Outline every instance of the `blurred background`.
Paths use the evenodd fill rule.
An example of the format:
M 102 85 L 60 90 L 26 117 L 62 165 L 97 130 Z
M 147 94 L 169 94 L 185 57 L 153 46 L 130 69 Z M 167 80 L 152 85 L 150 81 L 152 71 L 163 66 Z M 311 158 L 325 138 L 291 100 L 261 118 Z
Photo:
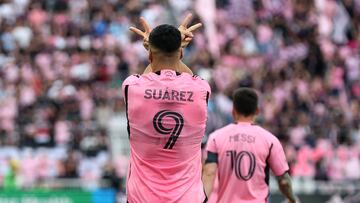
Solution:
M 128 75 L 142 72 L 148 63 L 147 54 L 142 45 L 142 40 L 128 31 L 129 26 L 139 26 L 139 16 L 145 17 L 152 26 L 164 23 L 178 25 L 188 11 L 194 13 L 194 22 L 203 22 L 203 28 L 195 33 L 195 38 L 185 51 L 184 61 L 197 74 L 210 82 L 213 91 L 208 108 L 208 122 L 204 144 L 209 133 L 231 122 L 231 92 L 236 88 L 242 86 L 257 88 L 261 99 L 261 113 L 256 121 L 281 139 L 290 167 L 295 191 L 303 202 L 329 203 L 360 202 L 360 0 L 147 0 L 0 0 L 0 203 L 12 202 L 124 202 L 125 182 L 129 149 L 121 84 Z M 281 202 L 275 180 L 271 186 L 272 202 Z

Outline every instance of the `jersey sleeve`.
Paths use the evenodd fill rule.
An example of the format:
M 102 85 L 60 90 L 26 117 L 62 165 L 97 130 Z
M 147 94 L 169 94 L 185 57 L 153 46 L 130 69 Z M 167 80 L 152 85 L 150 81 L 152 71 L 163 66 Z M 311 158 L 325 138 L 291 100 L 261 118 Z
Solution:
M 139 80 L 140 76 L 138 75 L 131 75 L 129 76 L 125 79 L 125 80 L 122 85 L 122 91 L 124 94 L 126 86 L 128 86 L 135 83 Z
M 207 144 L 206 149 L 206 151 L 209 151 L 213 153 L 218 153 L 218 150 L 216 144 L 215 138 L 215 134 L 210 134 Z
M 193 80 L 196 80 L 198 85 L 204 90 L 205 90 L 207 93 L 208 91 L 209 97 L 211 93 L 211 89 L 209 83 L 205 80 L 201 78 L 201 77 L 197 75 L 194 75 L 192 76 Z
M 205 163 L 218 163 L 218 150 L 217 148 L 214 134 L 210 134 L 207 144 L 206 150 L 207 152 L 207 159 L 206 157 Z
M 208 93 L 210 97 L 211 91 L 211 89 L 209 84 L 206 80 L 202 80 L 201 82 L 203 87 L 204 87 L 204 88 Z
M 268 162 L 270 166 L 271 169 L 276 176 L 280 176 L 284 174 L 285 172 L 289 170 L 289 168 L 284 151 L 281 144 L 278 139 L 275 138 L 274 141 L 271 146 Z
M 208 104 L 211 94 L 211 89 L 209 83 L 205 80 L 202 79 L 198 77 L 197 80 L 198 78 L 199 82 L 198 84 L 203 88 L 201 89 L 205 90 L 205 94 L 206 104 Z

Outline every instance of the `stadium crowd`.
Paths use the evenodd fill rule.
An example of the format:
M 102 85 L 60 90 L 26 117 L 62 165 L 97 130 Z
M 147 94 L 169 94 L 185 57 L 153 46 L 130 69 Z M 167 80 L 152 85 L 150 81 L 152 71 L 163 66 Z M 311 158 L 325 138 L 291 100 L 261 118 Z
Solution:
M 210 82 L 213 92 L 209 102 L 207 134 L 231 122 L 231 91 L 240 86 L 255 87 L 261 98 L 261 112 L 256 121 L 278 136 L 284 146 L 291 169 L 292 176 L 321 180 L 360 180 L 360 0 L 212 0 L 102 0 L 2 0 L 0 5 L 0 184 L 5 188 L 34 186 L 45 180 L 59 178 L 79 178 L 86 181 L 104 178 L 112 180 L 116 189 L 124 189 L 117 183 L 125 177 L 129 150 L 127 138 L 125 109 L 120 85 L 129 74 L 141 73 L 148 63 L 147 54 L 140 39 L 127 30 L 130 25 L 139 25 L 139 16 L 143 16 L 154 26 L 162 23 L 179 24 L 177 20 L 190 11 L 196 15 L 195 21 L 201 21 L 204 25 L 201 31 L 196 32 L 194 40 L 185 51 L 184 61 L 194 72 Z

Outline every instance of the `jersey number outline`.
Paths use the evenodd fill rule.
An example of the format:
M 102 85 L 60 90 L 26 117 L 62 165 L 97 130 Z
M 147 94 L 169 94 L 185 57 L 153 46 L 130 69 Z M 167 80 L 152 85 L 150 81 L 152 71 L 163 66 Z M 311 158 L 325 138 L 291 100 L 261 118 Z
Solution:
M 230 156 L 231 162 L 231 170 L 233 170 L 234 171 L 237 178 L 246 181 L 250 180 L 254 174 L 256 165 L 256 160 L 255 155 L 251 152 L 246 151 L 242 151 L 239 153 L 236 152 L 236 150 L 230 150 L 226 151 L 226 156 Z M 241 162 L 245 156 L 248 156 L 250 163 L 248 171 L 248 173 L 244 176 L 241 171 Z
M 163 134 L 169 134 L 170 136 L 167 142 L 163 148 L 166 149 L 172 149 L 174 146 L 178 138 L 179 137 L 184 125 L 184 121 L 183 117 L 180 113 L 168 110 L 162 110 L 162 111 L 157 112 L 153 119 L 153 124 L 154 128 L 158 133 Z M 167 128 L 163 126 L 163 118 L 165 117 L 169 117 L 175 120 L 175 124 L 173 128 Z

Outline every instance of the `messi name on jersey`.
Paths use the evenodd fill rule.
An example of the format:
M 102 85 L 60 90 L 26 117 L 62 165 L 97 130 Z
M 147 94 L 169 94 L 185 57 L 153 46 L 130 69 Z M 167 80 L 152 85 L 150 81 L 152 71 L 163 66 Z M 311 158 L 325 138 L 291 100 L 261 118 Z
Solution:
M 147 99 L 161 100 L 178 101 L 194 102 L 193 97 L 193 92 L 191 91 L 181 91 L 165 89 L 146 89 L 144 93 L 144 98 Z

